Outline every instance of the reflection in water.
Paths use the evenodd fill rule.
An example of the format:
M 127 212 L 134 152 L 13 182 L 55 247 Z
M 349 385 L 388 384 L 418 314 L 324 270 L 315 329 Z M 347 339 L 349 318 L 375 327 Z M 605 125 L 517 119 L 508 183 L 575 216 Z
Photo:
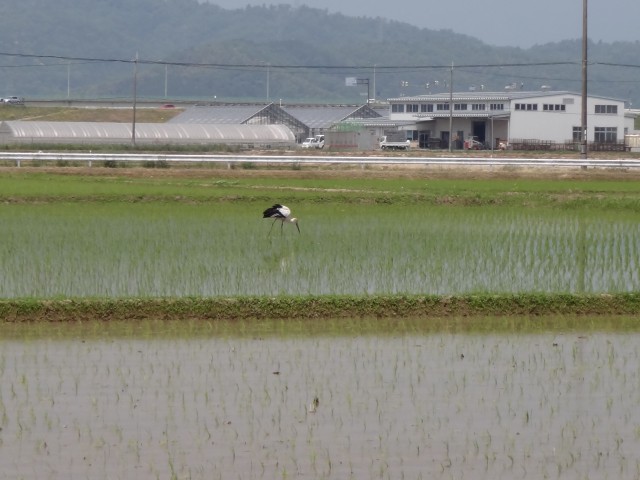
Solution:
M 563 478 L 635 478 L 638 473 L 634 455 L 640 450 L 638 395 L 639 334 L 586 333 L 507 335 L 447 334 L 234 338 L 3 341 L 0 356 L 1 403 L 0 460 L 7 478 L 256 478 Z

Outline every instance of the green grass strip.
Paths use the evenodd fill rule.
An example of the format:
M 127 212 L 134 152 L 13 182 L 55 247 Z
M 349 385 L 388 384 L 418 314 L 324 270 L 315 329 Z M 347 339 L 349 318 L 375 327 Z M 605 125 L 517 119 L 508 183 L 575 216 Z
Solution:
M 151 299 L 106 299 L 8 300 L 0 301 L 0 321 L 15 322 L 47 321 L 52 322 L 154 320 L 196 320 L 211 321 L 279 319 L 400 318 L 427 318 L 462 317 L 574 315 L 583 316 L 606 315 L 640 315 L 640 293 L 625 294 L 589 295 L 555 294 L 435 296 L 363 296 L 258 297 Z

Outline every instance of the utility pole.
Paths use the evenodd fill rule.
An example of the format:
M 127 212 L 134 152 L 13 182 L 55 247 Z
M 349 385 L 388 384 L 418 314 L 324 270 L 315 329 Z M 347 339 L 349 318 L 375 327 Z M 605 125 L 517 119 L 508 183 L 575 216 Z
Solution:
M 164 96 L 166 100 L 168 93 L 168 64 L 165 64 L 164 81 Z
M 270 63 L 267 63 L 267 72 L 266 91 L 266 97 L 267 103 L 269 102 L 270 98 Z
M 587 125 L 588 111 L 587 99 L 588 91 L 587 85 L 588 77 L 587 73 L 588 55 L 588 32 L 587 28 L 588 10 L 588 0 L 583 0 L 583 16 L 582 49 L 582 107 L 581 131 L 582 133 L 581 158 L 587 159 L 588 155 L 587 150 L 588 145 L 587 134 L 588 129 Z
M 138 51 L 136 54 L 134 61 L 134 68 L 133 91 L 133 107 L 132 130 L 132 144 L 135 148 L 136 142 L 136 124 L 137 90 L 137 82 L 138 60 Z
M 453 130 L 453 76 L 454 64 L 452 61 L 450 69 L 449 96 L 449 107 L 450 111 L 449 118 L 449 144 L 448 148 L 449 152 L 452 152 L 453 133 L 452 128 Z
M 375 101 L 377 95 L 376 94 L 376 64 L 374 64 L 373 67 L 373 87 L 374 94 L 373 96 Z M 367 103 L 369 103 L 369 98 L 368 101 Z

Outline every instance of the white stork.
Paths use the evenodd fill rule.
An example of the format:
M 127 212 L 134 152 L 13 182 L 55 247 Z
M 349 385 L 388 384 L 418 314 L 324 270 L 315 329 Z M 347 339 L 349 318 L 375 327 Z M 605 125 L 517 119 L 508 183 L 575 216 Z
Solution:
M 273 206 L 267 209 L 263 213 L 263 218 L 273 218 L 274 220 L 268 234 L 269 236 L 273 227 L 277 220 L 281 221 L 281 233 L 282 235 L 283 226 L 285 222 L 291 223 L 295 224 L 297 229 L 300 235 L 300 229 L 298 223 L 298 219 L 290 216 L 292 211 L 287 207 L 283 205 L 279 204 L 274 204 Z

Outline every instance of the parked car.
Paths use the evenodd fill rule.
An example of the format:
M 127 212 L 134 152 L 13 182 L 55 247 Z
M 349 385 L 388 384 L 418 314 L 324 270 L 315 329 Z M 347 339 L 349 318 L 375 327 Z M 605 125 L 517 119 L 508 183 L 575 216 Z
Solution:
M 315 147 L 314 142 L 315 144 L 315 138 L 311 137 L 309 137 L 304 140 L 301 145 L 302 148 L 313 148 Z
M 2 99 L 2 102 L 6 104 L 23 105 L 24 103 L 24 98 L 22 97 L 15 96 L 11 96 Z
M 320 149 L 324 148 L 325 139 L 325 135 L 317 135 L 314 137 L 309 137 L 305 139 L 301 145 L 302 148 L 311 148 Z

